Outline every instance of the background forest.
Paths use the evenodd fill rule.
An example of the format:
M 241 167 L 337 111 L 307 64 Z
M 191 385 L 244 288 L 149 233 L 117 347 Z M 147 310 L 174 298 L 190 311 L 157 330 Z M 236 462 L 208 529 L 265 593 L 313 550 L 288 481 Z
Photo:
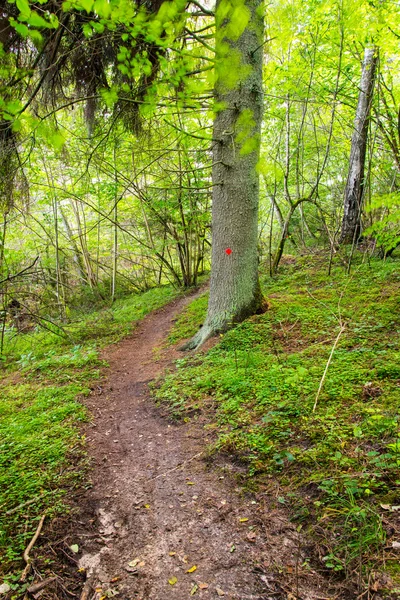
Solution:
M 277 502 L 288 507 L 299 530 L 316 527 L 314 553 L 303 569 L 314 567 L 343 583 L 343 597 L 399 597 L 398 565 L 392 552 L 398 536 L 399 397 L 398 268 L 400 237 L 400 11 L 395 1 L 315 0 L 308 2 L 273 0 L 262 7 L 266 30 L 258 49 L 263 52 L 263 114 L 257 170 L 260 180 L 258 247 L 261 287 L 266 298 L 261 313 L 228 332 L 212 351 L 178 361 L 178 369 L 158 383 L 153 393 L 175 419 L 206 413 L 216 436 L 209 453 L 231 454 L 246 462 L 246 488 L 278 486 Z M 37 1 L 11 0 L 0 7 L 0 355 L 2 363 L 0 508 L 6 513 L 0 532 L 3 565 L 9 591 L 17 598 L 26 591 L 14 571 L 44 507 L 51 506 L 54 516 L 65 510 L 64 493 L 82 485 L 84 446 L 78 427 L 88 416 L 76 397 L 87 394 L 101 371 L 100 348 L 123 337 L 142 316 L 208 279 L 211 267 L 213 190 L 222 183 L 216 179 L 213 123 L 224 108 L 215 93 L 218 76 L 215 55 L 216 29 L 214 7 L 205 2 L 106 0 Z M 172 344 L 196 334 L 204 322 L 208 297 L 205 291 L 178 320 L 167 343 Z M 232 40 L 249 26 L 245 1 L 221 2 L 217 10 L 231 14 Z M 243 110 L 237 136 L 243 157 L 254 152 L 253 115 Z M 223 77 L 239 90 L 237 75 L 242 66 L 233 52 Z M 26 503 L 38 496 L 21 523 Z M 374 576 L 383 566 L 388 578 Z
M 61 40 L 55 65 L 49 63 L 49 47 L 57 43 L 58 19 L 45 5 L 3 30 L 2 79 L 3 90 L 2 205 L 1 269 L 3 313 L 12 298 L 21 304 L 19 327 L 29 327 L 46 319 L 67 320 L 69 308 L 89 302 L 108 302 L 128 292 L 142 291 L 161 283 L 187 287 L 197 283 L 198 274 L 210 268 L 212 164 L 213 19 L 195 6 L 182 23 L 172 16 L 170 28 L 182 30 L 174 45 L 157 58 L 159 75 L 152 83 L 152 58 L 147 50 L 133 52 L 128 32 L 104 31 L 106 18 L 92 16 L 92 4 L 75 13 L 71 40 Z M 399 241 L 398 184 L 399 149 L 398 14 L 394 3 L 290 3 L 271 3 L 266 9 L 263 133 L 259 170 L 261 175 L 259 252 L 261 262 L 274 274 L 285 242 L 290 253 L 328 247 L 335 255 L 341 232 L 343 202 L 358 101 L 364 52 L 373 52 L 375 72 L 369 99 L 362 216 L 365 243 L 371 251 L 391 253 Z M 42 24 L 42 13 L 57 20 Z

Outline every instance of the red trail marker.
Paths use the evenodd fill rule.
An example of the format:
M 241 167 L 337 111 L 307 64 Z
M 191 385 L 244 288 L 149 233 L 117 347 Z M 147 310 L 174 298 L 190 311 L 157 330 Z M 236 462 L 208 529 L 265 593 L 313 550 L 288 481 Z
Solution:
M 225 251 L 225 253 L 229 256 L 232 252 L 231 248 L 227 248 Z

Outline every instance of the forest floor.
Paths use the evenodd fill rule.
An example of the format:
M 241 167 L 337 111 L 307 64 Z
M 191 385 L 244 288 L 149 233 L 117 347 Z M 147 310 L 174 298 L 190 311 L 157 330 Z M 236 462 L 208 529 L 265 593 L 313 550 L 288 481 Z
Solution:
M 176 423 L 157 407 L 149 396 L 148 384 L 182 355 L 176 348 L 161 348 L 173 323 L 187 303 L 188 299 L 179 299 L 145 318 L 133 335 L 105 351 L 103 356 L 109 364 L 105 380 L 87 402 L 93 417 L 88 434 L 88 450 L 93 459 L 92 486 L 81 500 L 84 515 L 79 517 L 80 523 L 91 523 L 90 530 L 79 525 L 74 538 L 80 549 L 79 568 L 85 569 L 87 578 L 82 598 L 120 597 L 126 600 L 186 600 L 190 597 L 211 598 L 223 597 L 227 600 L 262 600 L 281 598 L 329 598 L 322 580 L 314 573 L 301 573 L 304 551 L 294 525 L 289 522 L 287 514 L 267 497 L 244 494 L 227 473 L 232 467 L 231 463 L 210 469 L 205 461 L 208 439 L 201 420 Z
M 271 307 L 265 314 L 254 316 L 195 353 L 182 353 L 177 348 L 203 323 L 208 294 L 202 289 L 182 297 L 166 286 L 119 300 L 111 307 L 76 315 L 65 328 L 65 337 L 40 331 L 11 338 L 0 388 L 0 596 L 2 600 L 65 600 L 72 597 L 82 600 L 176 600 L 224 598 L 228 600 L 384 600 L 400 598 L 399 552 L 400 546 L 400 366 L 399 276 L 398 261 L 359 261 L 350 277 L 339 264 L 328 274 L 325 257 L 314 256 L 286 263 L 278 278 L 262 280 Z M 33 546 L 30 577 L 20 582 L 24 552 L 43 518 L 44 528 Z

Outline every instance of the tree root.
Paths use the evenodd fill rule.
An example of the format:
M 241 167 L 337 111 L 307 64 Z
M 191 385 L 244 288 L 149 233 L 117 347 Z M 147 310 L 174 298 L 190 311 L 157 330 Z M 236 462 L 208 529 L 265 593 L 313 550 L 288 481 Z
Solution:
M 30 553 L 40 534 L 46 515 L 46 513 L 42 515 L 35 533 L 27 547 L 24 552 L 23 556 L 24 562 L 25 560 L 26 565 L 21 575 L 20 579 L 21 583 L 25 581 L 30 571 L 31 567 L 31 562 Z

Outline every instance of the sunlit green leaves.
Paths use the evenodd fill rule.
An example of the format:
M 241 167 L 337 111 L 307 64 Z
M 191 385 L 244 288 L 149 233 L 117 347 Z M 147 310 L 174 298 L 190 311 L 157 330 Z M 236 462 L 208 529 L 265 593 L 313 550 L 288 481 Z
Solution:
M 109 0 L 95 0 L 94 4 L 93 6 L 94 10 L 99 17 L 106 19 L 110 16 L 111 10 L 111 6 Z
M 102 97 L 108 108 L 112 108 L 114 105 L 118 100 L 118 91 L 115 87 L 109 89 L 103 88 L 100 92 Z
M 20 11 L 20 15 L 19 16 L 20 20 L 26 20 L 30 17 L 31 11 L 28 0 L 16 0 L 16 5 L 19 11 Z

